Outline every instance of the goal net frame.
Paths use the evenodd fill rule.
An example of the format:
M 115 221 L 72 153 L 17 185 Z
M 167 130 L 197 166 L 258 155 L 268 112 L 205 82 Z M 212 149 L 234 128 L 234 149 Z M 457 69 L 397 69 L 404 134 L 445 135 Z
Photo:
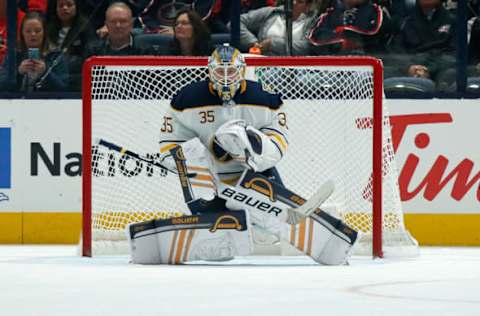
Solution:
M 337 66 L 341 67 L 358 66 L 372 67 L 373 77 L 373 107 L 372 130 L 373 136 L 372 159 L 372 191 L 373 199 L 372 206 L 373 210 L 372 229 L 372 257 L 383 257 L 382 240 L 382 167 L 384 160 L 382 153 L 383 149 L 383 143 L 382 127 L 384 123 L 383 102 L 383 69 L 382 62 L 376 58 L 351 56 L 345 57 L 328 57 L 321 56 L 317 57 L 246 57 L 247 66 L 261 66 L 268 65 L 281 67 L 286 66 L 302 67 L 317 66 Z M 83 174 L 82 186 L 83 194 L 82 201 L 83 221 L 81 251 L 83 256 L 92 256 L 92 128 L 92 69 L 96 66 L 138 66 L 145 67 L 192 66 L 205 67 L 207 63 L 207 57 L 185 57 L 163 56 L 156 57 L 148 56 L 126 56 L 124 57 L 93 57 L 84 62 L 83 75 Z

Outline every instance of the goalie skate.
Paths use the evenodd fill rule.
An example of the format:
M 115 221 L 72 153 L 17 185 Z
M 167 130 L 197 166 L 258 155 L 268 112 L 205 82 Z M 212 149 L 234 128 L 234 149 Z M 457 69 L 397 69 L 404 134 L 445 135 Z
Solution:
M 289 224 L 296 224 L 311 214 L 317 209 L 330 197 L 334 190 L 334 184 L 332 180 L 330 180 L 321 185 L 321 186 L 305 203 L 296 208 L 289 208 L 287 211 L 287 218 L 286 222 Z

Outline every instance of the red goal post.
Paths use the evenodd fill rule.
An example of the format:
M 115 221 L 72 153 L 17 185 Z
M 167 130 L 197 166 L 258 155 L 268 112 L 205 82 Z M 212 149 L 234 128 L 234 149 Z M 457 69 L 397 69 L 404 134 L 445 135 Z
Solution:
M 293 120 L 290 134 L 294 135 L 287 156 L 292 158 L 279 167 L 281 175 L 286 174 L 286 184 L 307 198 L 319 178 L 334 177 L 339 191 L 330 202 L 334 212 L 350 224 L 368 235 L 366 239 L 374 257 L 383 257 L 386 237 L 384 232 L 393 233 L 393 248 L 397 242 L 403 247 L 417 247 L 416 242 L 405 229 L 399 197 L 395 163 L 388 118 L 383 101 L 383 69 L 381 61 L 373 57 L 251 57 L 246 59 L 249 78 L 261 81 L 266 88 L 282 93 Z M 175 180 L 169 180 L 161 187 L 165 190 L 161 199 L 152 198 L 146 195 L 168 176 L 159 176 L 137 161 L 123 161 L 109 152 L 99 153 L 100 149 L 91 141 L 96 138 L 105 138 L 142 154 L 152 154 L 157 152 L 155 140 L 150 134 L 155 132 L 155 117 L 161 117 L 172 95 L 185 84 L 206 78 L 206 57 L 170 57 L 134 56 L 128 57 L 92 57 L 84 63 L 83 74 L 83 209 L 82 254 L 91 257 L 98 232 L 100 240 L 113 238 L 115 242 L 107 241 L 106 249 L 122 237 L 124 226 L 129 222 L 155 217 L 170 216 L 174 212 L 182 212 L 186 210 L 170 190 L 175 191 Z M 338 169 L 338 175 L 328 169 Z

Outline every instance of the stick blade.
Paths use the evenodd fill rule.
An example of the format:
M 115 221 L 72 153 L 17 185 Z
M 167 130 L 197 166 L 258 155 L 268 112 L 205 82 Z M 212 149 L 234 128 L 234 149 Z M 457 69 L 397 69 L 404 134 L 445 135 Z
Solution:
M 296 208 L 289 209 L 287 223 L 291 224 L 295 224 L 304 218 L 308 217 L 311 214 L 317 209 L 331 196 L 334 191 L 335 187 L 333 180 L 328 180 L 320 186 L 320 188 L 302 205 Z
M 310 215 L 312 213 L 318 208 L 331 196 L 334 191 L 335 187 L 333 180 L 328 180 L 320 186 L 320 187 L 305 203 L 296 210 L 302 209 L 302 213 L 305 214 L 305 217 Z

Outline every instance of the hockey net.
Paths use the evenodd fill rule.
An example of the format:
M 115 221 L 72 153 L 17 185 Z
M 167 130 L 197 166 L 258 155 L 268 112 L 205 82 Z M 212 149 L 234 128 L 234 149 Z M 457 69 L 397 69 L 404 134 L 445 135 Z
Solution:
M 261 82 L 264 88 L 280 93 L 284 101 L 289 133 L 289 147 L 287 155 L 278 166 L 284 185 L 307 199 L 327 179 L 333 179 L 337 188 L 327 203 L 326 209 L 364 233 L 359 252 L 375 255 L 415 255 L 418 245 L 405 228 L 397 181 L 397 174 L 386 106 L 382 102 L 382 70 L 380 61 L 370 58 L 335 57 L 273 58 L 247 58 L 247 78 Z M 165 218 L 187 213 L 177 176 L 128 155 L 121 155 L 95 143 L 99 139 L 107 140 L 150 159 L 157 159 L 159 130 L 171 97 L 186 84 L 207 78 L 206 58 L 140 57 L 95 57 L 84 64 L 84 142 L 83 211 L 84 218 L 82 248 L 83 255 L 128 253 L 125 230 L 128 223 L 157 218 Z

